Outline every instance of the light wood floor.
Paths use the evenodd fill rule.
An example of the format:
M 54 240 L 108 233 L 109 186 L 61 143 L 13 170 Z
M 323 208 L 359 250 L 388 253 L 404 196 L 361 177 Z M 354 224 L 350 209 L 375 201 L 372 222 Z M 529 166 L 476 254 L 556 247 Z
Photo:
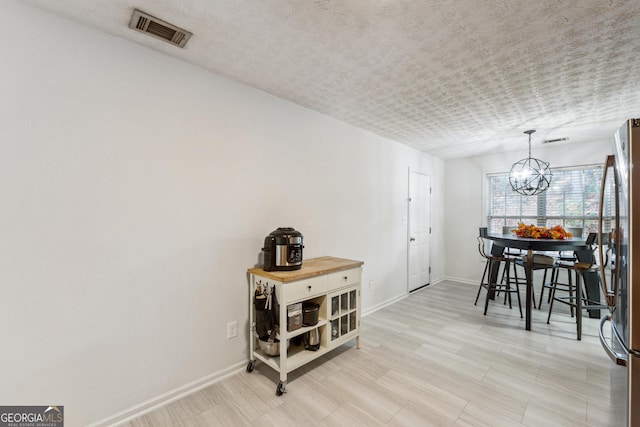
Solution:
M 554 309 L 550 325 L 546 324 L 547 306 L 534 311 L 532 331 L 526 332 L 516 307 L 510 310 L 498 302 L 491 302 L 487 316 L 482 315 L 483 307 L 473 305 L 477 286 L 446 281 L 423 289 L 396 303 L 362 319 L 361 349 L 357 350 L 352 342 L 290 374 L 286 393 L 280 397 L 274 395 L 278 377 L 273 370 L 258 362 L 253 373 L 241 372 L 192 395 L 134 420 L 127 426 L 304 426 L 613 426 L 610 416 L 610 372 L 616 368 L 606 356 L 598 341 L 596 320 L 585 317 L 582 342 L 576 340 L 574 320 L 562 308 Z

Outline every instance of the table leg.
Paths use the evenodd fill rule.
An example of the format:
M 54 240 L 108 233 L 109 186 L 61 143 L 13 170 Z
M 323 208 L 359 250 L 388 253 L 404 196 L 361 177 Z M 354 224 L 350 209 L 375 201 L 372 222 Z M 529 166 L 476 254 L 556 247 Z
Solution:
M 523 264 L 525 265 L 526 285 L 526 294 L 525 301 L 526 301 L 525 308 L 526 306 L 525 315 L 525 326 L 526 330 L 531 330 L 531 304 L 533 296 L 532 297 L 533 261 L 533 252 L 530 248 L 527 253 L 527 261 Z

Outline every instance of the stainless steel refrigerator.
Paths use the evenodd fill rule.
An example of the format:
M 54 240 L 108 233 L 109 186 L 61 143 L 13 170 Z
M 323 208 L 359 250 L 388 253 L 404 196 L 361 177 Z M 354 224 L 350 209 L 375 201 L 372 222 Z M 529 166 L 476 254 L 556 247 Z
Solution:
M 599 236 L 601 279 L 610 312 L 600 321 L 600 339 L 603 347 L 613 362 L 620 366 L 614 368 L 611 384 L 611 403 L 616 409 L 616 425 L 640 426 L 640 119 L 630 119 L 614 135 L 614 154 L 607 158 L 603 180 L 600 204 L 600 232 Z M 608 205 L 607 199 L 611 200 L 611 211 L 614 221 L 606 220 L 602 210 Z M 602 247 L 609 246 L 609 269 L 605 269 L 607 256 L 603 255 Z M 615 190 L 606 195 L 606 183 L 613 181 Z M 609 339 L 605 337 L 604 329 L 610 320 L 611 332 Z

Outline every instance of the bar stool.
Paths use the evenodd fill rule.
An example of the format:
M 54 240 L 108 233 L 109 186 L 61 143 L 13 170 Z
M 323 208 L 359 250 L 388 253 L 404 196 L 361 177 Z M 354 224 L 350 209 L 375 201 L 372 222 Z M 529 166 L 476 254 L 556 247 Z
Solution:
M 572 296 L 574 287 L 571 272 L 567 269 L 556 265 L 551 272 L 550 282 L 546 282 L 546 271 L 541 290 L 538 306 L 541 309 L 545 289 L 549 289 L 549 294 L 547 299 L 547 303 L 551 303 L 552 293 L 554 291 L 568 292 L 570 297 Z M 576 262 L 576 257 L 575 252 L 559 252 L 555 258 L 559 263 Z M 574 237 L 582 237 L 583 231 L 582 227 L 566 228 Z M 587 245 L 592 246 L 597 237 L 597 233 L 589 233 L 586 242 Z M 562 283 L 559 279 L 559 274 L 561 270 L 567 270 L 567 281 Z M 572 318 L 574 315 L 574 307 L 570 306 L 570 311 Z
M 576 251 L 576 260 L 572 262 L 570 261 L 564 261 L 558 262 L 557 267 L 560 269 L 566 269 L 569 276 L 574 273 L 575 279 L 575 285 L 574 292 L 570 292 L 568 296 L 556 296 L 557 286 L 550 289 L 551 295 L 547 323 L 550 323 L 550 319 L 553 308 L 554 301 L 570 306 L 573 315 L 573 309 L 575 309 L 577 339 L 581 341 L 582 323 L 582 310 L 594 310 L 607 309 L 607 305 L 599 301 L 600 296 L 598 291 L 598 300 L 589 297 L 587 292 L 583 292 L 583 285 L 586 281 L 587 276 L 591 275 L 599 281 L 599 268 L 595 263 L 595 258 L 593 254 L 593 241 L 591 241 L 590 249 L 586 251 Z M 587 240 L 590 241 L 591 234 Z
M 524 264 L 522 258 L 525 254 L 521 249 L 507 248 L 504 253 L 505 256 L 513 259 L 513 262 L 510 264 L 512 273 L 511 281 L 520 285 L 526 285 L 526 274 L 524 271 Z M 537 270 L 544 269 L 543 284 L 546 280 L 548 266 L 544 265 L 533 265 L 533 271 Z M 503 235 L 511 234 L 512 232 L 518 226 L 503 226 L 502 231 Z M 534 289 L 532 287 L 532 299 L 533 307 L 537 308 Z M 522 276 L 519 277 L 517 269 L 518 265 L 523 269 Z M 507 270 L 505 269 L 503 272 L 501 280 L 504 283 Z
M 510 308 L 512 308 L 512 303 L 511 294 L 516 292 L 521 319 L 523 317 L 518 282 L 511 283 L 510 266 L 514 259 L 504 255 L 504 248 L 496 245 L 491 245 L 491 250 L 488 254 L 486 250 L 487 242 L 487 227 L 481 227 L 478 239 L 478 250 L 481 256 L 487 260 L 485 266 L 474 305 L 476 306 L 482 289 L 484 288 L 488 291 L 485 300 L 484 315 L 486 315 L 488 308 L 489 300 L 495 297 L 498 292 L 505 292 L 505 304 L 508 298 Z M 506 283 L 497 280 L 499 267 L 503 264 L 506 271 Z
M 553 264 L 543 263 L 536 263 L 536 260 L 541 256 L 546 258 L 545 255 L 538 254 L 534 254 L 534 263 L 532 267 L 532 273 L 536 271 L 544 270 L 542 282 L 544 284 L 546 280 L 547 276 L 549 270 L 553 268 Z M 523 258 L 515 258 L 514 261 L 514 272 L 517 265 L 523 269 L 523 274 L 526 277 L 525 268 L 524 262 L 525 262 Z M 541 308 L 536 303 L 535 291 L 533 287 L 533 278 L 532 281 L 532 289 L 531 291 L 533 308 Z M 526 278 L 519 278 L 518 279 L 519 283 L 526 284 Z M 513 274 L 517 277 L 517 272 Z
M 514 262 L 510 263 L 511 269 L 512 274 L 511 280 L 519 284 L 526 285 L 526 277 L 518 277 L 517 267 L 517 261 L 522 259 L 524 253 L 521 249 L 511 248 L 505 248 L 504 252 L 504 256 L 509 258 L 513 258 Z M 502 231 L 503 235 L 508 235 L 512 233 L 514 226 L 503 226 Z M 504 284 L 506 277 L 506 273 L 510 270 L 506 269 L 503 269 L 501 280 Z M 535 297 L 533 302 L 535 308 Z

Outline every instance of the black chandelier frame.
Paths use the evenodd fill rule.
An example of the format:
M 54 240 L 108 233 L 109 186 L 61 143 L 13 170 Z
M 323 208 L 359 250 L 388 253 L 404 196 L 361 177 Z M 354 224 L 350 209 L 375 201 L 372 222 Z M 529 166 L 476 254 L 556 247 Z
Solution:
M 529 136 L 529 154 L 527 158 L 520 160 L 513 165 L 509 174 L 509 182 L 513 191 L 526 196 L 536 195 L 545 191 L 549 188 L 552 179 L 552 175 L 549 162 L 546 162 L 531 156 L 531 136 L 536 130 L 528 130 L 523 132 Z

